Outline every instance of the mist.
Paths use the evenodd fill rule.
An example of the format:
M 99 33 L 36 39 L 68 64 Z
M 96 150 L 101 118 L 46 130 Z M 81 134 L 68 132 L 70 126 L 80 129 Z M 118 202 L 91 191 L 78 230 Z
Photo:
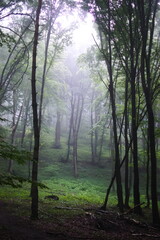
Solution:
M 134 213 L 139 218 L 148 214 L 147 224 L 152 224 L 156 226 L 160 224 L 159 212 L 160 190 L 158 173 L 160 158 L 159 143 L 160 139 L 159 130 L 160 115 L 159 110 L 159 65 L 160 61 L 159 50 L 159 6 L 154 3 L 153 9 L 148 3 L 132 4 L 121 1 L 116 2 L 88 1 L 46 1 L 38 0 L 34 5 L 32 1 L 23 1 L 3 1 L 0 5 L 0 53 L 1 57 L 0 72 L 0 168 L 0 183 L 2 187 L 0 191 L 0 205 L 9 206 L 14 209 L 14 205 L 18 205 L 17 216 L 24 215 L 28 222 L 33 224 L 33 232 L 35 232 L 35 226 L 33 220 L 45 222 L 43 239 L 50 239 L 59 231 L 63 239 L 79 238 L 86 239 L 107 239 L 109 232 L 114 239 L 119 239 L 120 232 L 132 239 L 131 222 L 135 224 L 130 214 Z M 5 207 L 0 222 L 9 230 L 8 221 L 9 214 Z M 26 230 L 30 235 L 26 235 L 24 239 L 41 239 L 41 235 L 37 231 L 32 237 L 32 231 Z M 15 224 L 10 234 L 8 230 L 0 235 L 15 239 Z M 76 232 L 79 227 L 85 228 L 85 222 L 88 230 Z M 129 227 L 129 233 L 122 227 L 127 223 Z M 123 216 L 123 224 L 118 220 L 119 216 Z M 147 233 L 155 236 L 159 236 L 155 229 L 155 233 Z M 19 230 L 19 239 L 23 239 L 22 234 Z M 131 221 L 124 217 L 130 215 Z M 45 236 L 48 231 L 51 237 Z M 52 222 L 50 227 L 47 222 Z M 136 231 L 139 231 L 136 224 Z

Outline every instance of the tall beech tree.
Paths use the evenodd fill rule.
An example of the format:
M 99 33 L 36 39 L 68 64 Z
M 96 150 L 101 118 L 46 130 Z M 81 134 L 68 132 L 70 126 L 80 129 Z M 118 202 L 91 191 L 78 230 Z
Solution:
M 151 187 L 152 209 L 152 216 L 154 224 L 160 224 L 160 219 L 158 210 L 157 193 L 157 165 L 155 137 L 155 120 L 153 108 L 154 94 L 155 89 L 153 87 L 156 80 L 154 77 L 154 72 L 151 70 L 158 71 L 154 68 L 151 68 L 152 62 L 152 54 L 154 46 L 154 33 L 156 14 L 158 7 L 159 0 L 145 2 L 143 1 L 137 1 L 137 5 L 139 16 L 140 27 L 142 44 L 141 51 L 141 63 L 140 65 L 141 79 L 144 95 L 145 95 L 147 111 L 148 121 L 148 129 L 149 145 L 151 165 Z
M 39 127 L 41 130 L 42 114 L 42 110 L 44 94 L 44 90 L 46 79 L 47 73 L 49 69 L 48 65 L 51 67 L 52 63 L 50 63 L 48 64 L 48 57 L 49 47 L 51 36 L 53 29 L 54 24 L 58 16 L 64 7 L 64 0 L 60 0 L 54 1 L 56 0 L 51 0 L 49 6 L 47 6 L 46 13 L 46 25 L 47 27 L 45 44 L 44 59 L 43 69 L 42 78 L 42 84 L 40 97 L 39 116 Z M 54 52 L 52 58 L 52 62 L 54 61 L 57 54 L 60 48 L 61 47 L 59 41 L 58 44 L 54 46 Z M 62 36 L 61 37 L 62 39 Z
M 31 81 L 32 99 L 33 119 L 34 140 L 33 160 L 32 173 L 32 178 L 31 195 L 32 199 L 31 210 L 31 218 L 33 219 L 37 219 L 38 217 L 38 186 L 37 182 L 38 178 L 38 170 L 39 150 L 40 137 L 39 126 L 38 116 L 37 101 L 36 83 L 36 79 L 37 57 L 37 48 L 38 44 L 39 28 L 40 14 L 42 6 L 42 0 L 38 0 L 38 4 L 36 12 L 35 26 L 34 39 L 33 49 L 32 58 L 32 72 Z
M 116 104 L 115 84 L 114 73 L 113 65 L 114 65 L 113 57 L 114 49 L 113 51 L 112 40 L 112 20 L 111 5 L 110 1 L 105 1 L 107 2 L 101 2 L 100 4 L 96 2 L 98 9 L 94 14 L 95 14 L 95 18 L 97 23 L 99 27 L 101 46 L 100 50 L 101 52 L 107 67 L 108 73 L 109 84 L 108 88 L 110 96 L 111 107 L 112 111 L 113 128 L 114 136 L 114 140 L 115 160 L 115 174 L 117 189 L 118 204 L 120 211 L 123 211 L 123 198 L 122 185 L 120 167 L 120 156 L 119 145 L 117 127 Z M 105 9 L 105 16 L 107 13 L 107 17 L 104 19 L 101 18 L 101 14 L 103 9 Z
M 136 206 L 135 211 L 136 213 L 141 214 L 140 200 L 139 181 L 138 157 L 138 148 L 137 131 L 137 127 L 138 115 L 137 111 L 136 94 L 136 83 L 137 77 L 136 79 L 138 63 L 139 51 L 137 42 L 135 40 L 135 36 L 139 38 L 139 33 L 136 28 L 136 21 L 134 21 L 132 16 L 136 14 L 136 12 L 133 6 L 131 0 L 127 5 L 128 10 L 129 32 L 129 48 L 130 62 L 129 71 L 130 75 L 129 77 L 131 89 L 131 100 L 132 114 L 132 118 L 131 122 L 132 126 L 131 133 L 132 131 L 132 152 L 133 156 L 134 176 L 133 192 L 134 196 L 134 205 Z
M 15 90 L 14 89 L 12 94 L 13 98 L 13 103 L 12 110 L 13 108 L 12 112 L 13 110 L 12 119 L 12 123 L 11 138 L 11 145 L 15 145 L 15 137 L 18 126 L 22 112 L 23 108 L 23 105 L 19 106 L 18 107 L 17 100 L 18 100 L 17 95 L 17 91 Z M 13 160 L 11 159 L 10 158 L 8 168 L 8 172 L 12 174 L 13 172 Z M 19 114 L 18 115 L 18 116 L 15 115 Z

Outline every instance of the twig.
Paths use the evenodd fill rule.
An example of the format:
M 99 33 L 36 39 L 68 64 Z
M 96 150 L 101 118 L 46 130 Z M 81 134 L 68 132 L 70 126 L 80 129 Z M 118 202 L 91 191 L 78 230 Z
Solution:
M 130 209 L 126 212 L 121 214 L 120 216 L 128 215 L 129 214 L 135 210 L 136 208 L 145 204 L 145 202 L 143 202 L 139 204 Z
M 134 236 L 142 236 L 146 237 L 159 238 L 160 240 L 160 235 L 155 235 L 147 234 L 141 233 L 143 234 L 131 234 Z
M 86 210 L 82 208 L 77 208 L 65 207 L 54 207 L 54 209 L 59 209 L 72 210 Z

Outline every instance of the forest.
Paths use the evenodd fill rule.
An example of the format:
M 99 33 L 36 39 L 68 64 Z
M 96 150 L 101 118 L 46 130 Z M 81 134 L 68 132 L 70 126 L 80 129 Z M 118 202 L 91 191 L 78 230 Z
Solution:
M 26 240 L 39 239 L 111 239 L 115 240 L 126 239 L 160 239 L 160 121 L 160 4 L 159 0 L 49 0 L 0 0 L 0 7 L 0 146 L 0 239 Z

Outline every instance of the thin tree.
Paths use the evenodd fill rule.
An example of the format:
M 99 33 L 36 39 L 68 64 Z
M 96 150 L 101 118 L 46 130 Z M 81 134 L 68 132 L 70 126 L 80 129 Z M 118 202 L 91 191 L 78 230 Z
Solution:
M 38 116 L 37 101 L 36 82 L 36 70 L 37 48 L 38 44 L 39 28 L 39 22 L 40 14 L 42 6 L 42 0 L 38 0 L 38 4 L 36 12 L 35 29 L 34 36 L 34 40 L 32 58 L 32 74 L 31 79 L 32 99 L 33 119 L 34 140 L 33 160 L 32 171 L 32 178 L 31 195 L 32 199 L 31 208 L 31 218 L 34 219 L 38 219 L 38 187 L 37 183 L 38 177 L 38 170 L 39 150 L 39 142 L 40 138 L 39 125 Z

